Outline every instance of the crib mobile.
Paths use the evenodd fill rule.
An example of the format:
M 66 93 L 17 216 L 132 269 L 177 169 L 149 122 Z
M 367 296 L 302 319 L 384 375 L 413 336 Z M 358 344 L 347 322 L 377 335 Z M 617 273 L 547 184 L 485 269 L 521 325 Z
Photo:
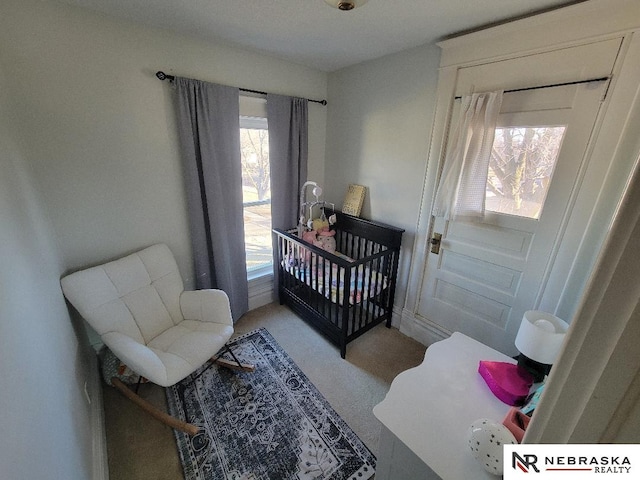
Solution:
M 330 207 L 332 211 L 335 211 L 335 204 L 320 199 L 323 191 L 321 187 L 314 181 L 308 181 L 301 187 L 299 217 L 297 231 L 298 238 L 329 252 L 334 253 L 336 249 L 335 240 L 333 237 L 336 232 L 330 228 L 336 223 L 336 217 L 335 212 L 327 217 L 326 208 Z M 292 252 L 288 252 L 285 259 L 285 263 L 290 267 L 308 262 L 312 252 L 305 249 L 299 249 L 298 251 Z M 312 193 L 315 199 L 307 202 L 306 193 L 308 186 L 313 186 Z M 313 213 L 318 211 L 317 216 Z
M 323 190 L 315 181 L 307 181 L 302 186 L 300 194 L 300 205 L 298 229 L 298 237 L 303 238 L 304 232 L 313 231 L 319 232 L 324 228 L 328 228 L 336 223 L 336 217 L 334 213 L 327 218 L 325 210 L 326 206 L 331 206 L 331 210 L 335 210 L 335 204 L 320 200 Z M 306 196 L 306 191 L 308 186 L 313 186 L 312 194 L 314 195 L 316 201 L 307 201 Z M 314 219 L 314 208 L 318 207 L 320 211 L 319 216 Z M 308 216 L 305 215 L 308 208 Z

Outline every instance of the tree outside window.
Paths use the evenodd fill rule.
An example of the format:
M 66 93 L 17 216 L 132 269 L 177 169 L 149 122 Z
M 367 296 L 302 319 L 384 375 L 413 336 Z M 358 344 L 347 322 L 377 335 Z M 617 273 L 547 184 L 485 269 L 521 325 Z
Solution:
M 249 273 L 271 265 L 272 259 L 271 208 L 271 200 L 269 154 L 269 139 L 266 118 L 241 117 L 240 140 L 244 212 L 245 242 L 247 269 Z
M 539 218 L 551 180 L 564 135 L 565 126 L 541 126 L 539 127 L 511 127 L 497 128 L 496 130 L 486 187 L 486 210 L 538 219 Z
M 261 201 L 270 198 L 269 146 L 268 139 L 268 130 L 264 129 L 256 129 L 240 128 L 240 135 L 241 152 L 242 160 L 243 184 L 245 195 L 250 196 L 255 195 L 254 199 L 245 198 L 245 201 Z

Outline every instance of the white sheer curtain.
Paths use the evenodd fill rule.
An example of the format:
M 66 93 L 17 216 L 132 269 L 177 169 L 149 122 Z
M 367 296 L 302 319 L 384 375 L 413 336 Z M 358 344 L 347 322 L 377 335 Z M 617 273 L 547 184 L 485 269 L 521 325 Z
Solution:
M 437 189 L 432 215 L 452 220 L 461 217 L 484 217 L 486 183 L 490 158 L 498 115 L 501 107 L 503 91 L 484 93 L 476 93 L 462 97 L 460 117 L 451 139 L 449 150 L 446 154 L 443 169 Z

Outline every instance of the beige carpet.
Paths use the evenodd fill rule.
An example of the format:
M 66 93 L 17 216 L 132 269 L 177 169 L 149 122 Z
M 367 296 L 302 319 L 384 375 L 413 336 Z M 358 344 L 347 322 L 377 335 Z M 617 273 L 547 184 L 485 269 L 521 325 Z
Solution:
M 379 325 L 348 345 L 346 360 L 340 359 L 339 350 L 285 307 L 274 303 L 248 313 L 239 320 L 235 327 L 236 336 L 261 327 L 266 328 L 320 391 L 338 413 L 372 451 L 376 455 L 380 425 L 372 412 L 373 407 L 384 398 L 392 380 L 397 374 L 422 362 L 425 350 L 424 346 L 393 329 Z M 110 480 L 174 480 L 183 478 L 175 441 L 171 429 L 152 419 L 111 387 L 103 386 L 110 476 Z M 166 409 L 164 391 L 156 385 L 142 385 L 140 395 L 159 407 Z

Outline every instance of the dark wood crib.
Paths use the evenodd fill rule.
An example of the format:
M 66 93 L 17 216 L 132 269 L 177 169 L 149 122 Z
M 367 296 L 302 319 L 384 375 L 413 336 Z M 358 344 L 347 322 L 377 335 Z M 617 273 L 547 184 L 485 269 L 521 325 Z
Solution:
M 281 304 L 286 304 L 303 319 L 323 334 L 340 349 L 341 358 L 345 358 L 347 344 L 384 320 L 390 328 L 394 301 L 399 253 L 404 230 L 337 212 L 337 222 L 332 228 L 336 230 L 336 254 L 330 253 L 299 238 L 295 229 L 289 230 L 274 229 L 274 248 L 277 253 L 278 292 Z

